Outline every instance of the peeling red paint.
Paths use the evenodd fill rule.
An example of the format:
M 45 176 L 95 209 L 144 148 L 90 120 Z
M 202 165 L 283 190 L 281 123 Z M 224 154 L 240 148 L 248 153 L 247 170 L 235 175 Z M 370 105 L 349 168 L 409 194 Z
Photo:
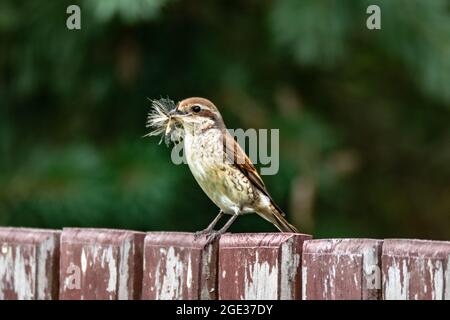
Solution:
M 415 240 L 401 239 L 390 239 L 384 241 L 382 258 L 383 288 L 383 298 L 387 300 L 450 300 L 450 242 L 440 241 Z
M 122 230 L 100 229 L 69 229 L 63 229 L 61 240 L 60 287 L 60 298 L 64 300 L 115 300 L 140 299 L 142 276 L 142 250 L 144 237 L 144 233 Z
M 98 229 L 64 229 L 63 231 L 0 227 L 0 300 L 7 299 L 22 300 L 29 299 L 212 299 L 365 299 L 441 299 L 450 300 L 450 242 L 401 239 L 380 240 L 364 239 L 337 239 L 311 240 L 309 235 L 281 233 L 226 234 L 211 244 L 207 245 L 205 236 L 196 239 L 193 233 L 165 232 L 154 232 L 146 233 L 122 230 Z
M 229 300 L 234 299 L 300 299 L 301 291 L 301 281 L 300 266 L 303 241 L 311 237 L 307 235 L 286 233 L 253 233 L 251 234 L 225 234 L 220 239 L 219 262 L 219 299 Z
M 58 298 L 58 279 L 57 275 L 59 264 L 59 243 L 60 231 L 22 228 L 0 228 L 0 300 L 49 300 Z
M 217 255 L 218 245 L 217 241 L 207 246 L 204 236 L 196 239 L 192 233 L 165 232 L 153 232 L 147 234 L 145 239 L 143 292 L 142 297 L 149 300 L 158 299 L 167 300 L 190 299 L 215 299 L 217 295 L 216 283 L 217 265 Z
M 328 240 L 311 240 L 305 242 L 303 249 L 302 278 L 303 276 L 302 291 L 304 300 L 364 300 L 379 299 L 381 295 L 381 267 L 380 258 L 382 241 L 369 239 L 330 239 Z

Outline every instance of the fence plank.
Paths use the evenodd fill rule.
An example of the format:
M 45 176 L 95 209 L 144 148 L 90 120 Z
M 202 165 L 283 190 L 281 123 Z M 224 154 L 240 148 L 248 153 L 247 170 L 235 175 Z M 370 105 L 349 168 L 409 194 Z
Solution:
M 103 300 L 107 299 L 112 300 L 139 299 L 141 290 L 142 276 L 142 250 L 145 233 L 122 230 L 98 229 L 88 229 L 64 228 L 61 237 L 60 286 L 60 299 L 65 300 L 89 300 L 94 299 Z
M 205 245 L 205 236 L 194 240 L 194 234 L 190 233 L 172 232 L 153 232 L 147 234 L 145 239 L 144 260 L 144 270 L 143 291 L 142 298 L 151 300 L 156 299 L 166 300 L 185 299 L 216 299 L 217 295 L 217 264 L 218 240 L 209 245 Z
M 252 234 L 226 234 L 221 237 L 219 251 L 219 299 L 266 299 L 270 300 L 281 299 L 300 299 L 301 291 L 301 283 L 300 266 L 303 241 L 310 239 L 309 235 L 285 233 L 256 233 Z
M 60 231 L 50 230 L 19 228 L 9 228 L 0 228 L 0 300 L 32 300 L 36 299 L 40 300 L 57 299 L 58 295 L 59 240 Z
M 303 250 L 302 273 L 302 296 L 304 300 L 366 300 L 379 299 L 381 296 L 381 266 L 380 261 L 382 241 L 369 239 L 328 239 L 323 240 L 313 240 L 305 242 Z
M 383 298 L 387 300 L 443 300 L 441 299 L 450 300 L 450 242 L 438 241 L 395 239 L 390 239 L 384 241 L 382 258 Z

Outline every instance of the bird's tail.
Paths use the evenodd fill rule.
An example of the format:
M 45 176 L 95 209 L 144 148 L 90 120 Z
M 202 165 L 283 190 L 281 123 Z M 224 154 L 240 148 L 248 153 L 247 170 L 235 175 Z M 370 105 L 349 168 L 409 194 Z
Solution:
M 283 232 L 298 233 L 299 231 L 291 224 L 284 218 L 285 215 L 278 206 L 277 206 L 272 201 L 268 209 L 263 212 L 258 212 L 258 214 L 275 225 L 279 231 Z

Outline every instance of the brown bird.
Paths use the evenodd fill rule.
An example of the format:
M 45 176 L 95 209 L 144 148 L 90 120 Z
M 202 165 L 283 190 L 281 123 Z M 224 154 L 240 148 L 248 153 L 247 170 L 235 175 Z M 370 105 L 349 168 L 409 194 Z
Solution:
M 296 228 L 287 222 L 281 209 L 275 204 L 253 164 L 237 142 L 233 138 L 226 128 L 220 112 L 212 102 L 204 98 L 192 97 L 179 102 L 176 108 L 169 115 L 183 126 L 184 132 L 184 150 L 188 164 L 193 175 L 200 186 L 212 201 L 220 208 L 220 212 L 207 228 L 195 234 L 198 236 L 207 233 L 209 242 L 227 230 L 239 215 L 254 212 L 273 224 L 282 232 L 298 232 Z M 220 230 L 214 232 L 214 227 L 223 214 L 231 214 L 231 217 Z

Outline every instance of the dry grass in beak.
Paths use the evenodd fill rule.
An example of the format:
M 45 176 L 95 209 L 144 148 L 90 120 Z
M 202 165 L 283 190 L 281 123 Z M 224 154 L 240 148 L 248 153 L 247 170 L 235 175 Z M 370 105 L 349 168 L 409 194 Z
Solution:
M 163 140 L 167 146 L 171 141 L 177 143 L 182 139 L 183 133 L 182 129 L 179 124 L 170 115 L 171 111 L 175 110 L 176 106 L 173 100 L 167 99 L 161 99 L 157 100 L 150 100 L 152 104 L 150 112 L 148 114 L 146 128 L 150 127 L 154 130 L 144 136 L 144 137 L 161 135 L 161 139 L 159 142 L 160 144 Z

